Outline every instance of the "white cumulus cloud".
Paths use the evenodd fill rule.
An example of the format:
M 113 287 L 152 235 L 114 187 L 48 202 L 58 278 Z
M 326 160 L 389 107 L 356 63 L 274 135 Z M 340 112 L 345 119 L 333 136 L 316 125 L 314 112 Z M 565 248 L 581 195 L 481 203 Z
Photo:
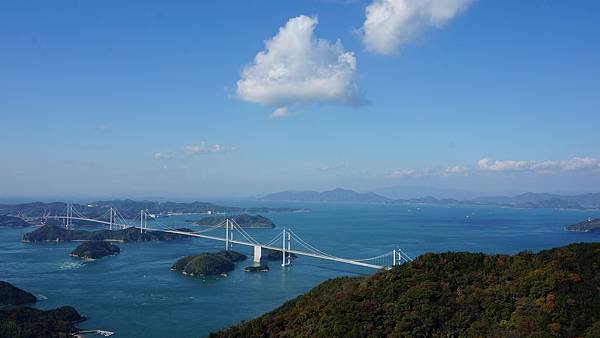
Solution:
M 441 27 L 470 5 L 474 0 L 375 0 L 366 7 L 366 18 L 362 28 L 362 39 L 368 50 L 382 54 L 391 54 L 397 51 L 401 45 L 412 40 L 428 27 Z
M 339 40 L 334 43 L 314 37 L 314 30 L 318 23 L 318 18 L 303 15 L 290 19 L 273 38 L 265 42 L 266 48 L 255 56 L 254 61 L 243 69 L 241 77 L 237 82 L 237 94 L 239 98 L 247 101 L 278 108 L 271 117 L 278 117 L 285 116 L 289 105 L 317 103 L 360 104 L 363 100 L 355 81 L 357 68 L 354 52 L 346 51 Z

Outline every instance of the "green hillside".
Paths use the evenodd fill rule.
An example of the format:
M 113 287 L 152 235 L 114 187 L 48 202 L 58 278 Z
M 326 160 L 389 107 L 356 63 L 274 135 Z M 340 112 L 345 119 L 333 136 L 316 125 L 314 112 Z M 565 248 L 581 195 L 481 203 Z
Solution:
M 458 253 L 424 254 L 411 263 L 368 277 L 338 278 L 324 282 L 307 293 L 258 318 L 211 335 L 214 337 L 433 337 L 600 337 L 600 243 L 576 244 L 537 253 L 524 252 L 513 256 L 475 253 Z

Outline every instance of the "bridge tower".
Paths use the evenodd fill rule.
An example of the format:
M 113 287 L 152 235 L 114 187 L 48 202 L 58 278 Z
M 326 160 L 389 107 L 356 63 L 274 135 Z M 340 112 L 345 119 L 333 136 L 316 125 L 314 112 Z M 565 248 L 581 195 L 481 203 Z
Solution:
M 65 220 L 65 225 L 66 229 L 69 229 L 72 225 L 72 218 L 73 214 L 72 205 L 69 203 L 67 203 L 66 215 Z
M 143 233 L 143 231 L 146 227 L 147 229 L 147 213 L 144 211 L 146 210 L 140 210 L 140 232 Z
M 225 250 L 228 251 L 230 250 L 230 222 L 228 217 L 226 220 L 226 226 L 225 231 L 226 229 L 225 240 Z
M 109 229 L 112 230 L 113 230 L 114 216 L 114 211 L 112 207 L 111 207 L 109 211 Z
M 291 233 L 284 228 L 282 231 L 282 262 L 281 266 L 283 267 L 291 265 L 291 256 L 289 252 L 291 249 Z

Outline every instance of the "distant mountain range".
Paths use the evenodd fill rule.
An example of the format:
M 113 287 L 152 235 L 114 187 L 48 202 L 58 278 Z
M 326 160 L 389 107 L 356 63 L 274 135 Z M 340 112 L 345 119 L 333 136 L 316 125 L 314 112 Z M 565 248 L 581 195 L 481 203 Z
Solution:
M 478 197 L 471 199 L 437 198 L 430 196 L 426 196 L 421 198 L 393 199 L 372 192 L 360 193 L 350 190 L 338 188 L 336 189 L 322 192 L 314 191 L 287 191 L 270 194 L 263 197 L 262 200 L 283 201 L 310 202 L 364 203 L 377 203 L 398 204 L 409 203 L 426 204 L 449 205 L 482 205 L 499 206 L 521 208 L 550 208 L 573 209 L 600 209 L 600 193 L 591 193 L 576 195 L 560 195 L 544 193 L 526 193 L 513 196 L 502 196 Z
M 245 208 L 217 205 L 206 202 L 192 202 L 188 203 L 168 202 L 141 201 L 127 200 L 110 200 L 108 201 L 97 201 L 86 204 L 73 204 L 74 209 L 86 216 L 93 218 L 105 216 L 111 207 L 117 208 L 121 216 L 128 218 L 133 218 L 140 214 L 140 210 L 145 210 L 152 214 L 162 215 L 183 214 L 218 213 L 257 213 L 305 211 L 305 209 L 283 208 L 268 208 L 264 207 L 252 208 Z M 19 216 L 25 218 L 33 218 L 45 215 L 61 215 L 65 213 L 66 209 L 66 203 L 62 202 L 54 202 L 50 203 L 38 202 L 30 202 L 32 203 L 10 204 L 0 204 L 0 215 L 6 215 Z
M 392 199 L 407 199 L 420 198 L 424 196 L 431 196 L 440 199 L 445 199 L 452 198 L 460 200 L 467 200 L 486 195 L 486 194 L 479 192 L 461 189 L 441 188 L 424 186 L 408 185 L 397 185 L 370 190 L 375 193 Z
M 262 198 L 263 200 L 280 201 L 318 202 L 329 202 L 352 203 L 384 203 L 392 201 L 391 199 L 371 192 L 364 193 L 360 193 L 350 190 L 338 188 L 336 189 L 322 192 L 312 191 L 289 191 L 279 192 L 267 195 Z

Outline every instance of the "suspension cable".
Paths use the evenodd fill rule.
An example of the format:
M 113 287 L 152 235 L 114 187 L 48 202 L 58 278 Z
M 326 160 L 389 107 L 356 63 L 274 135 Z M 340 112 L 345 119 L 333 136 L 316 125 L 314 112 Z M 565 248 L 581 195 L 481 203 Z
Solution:
M 214 226 L 208 226 L 208 229 L 200 230 L 191 232 L 196 234 L 200 233 L 203 233 L 211 231 L 216 229 L 221 228 L 226 224 L 226 220 L 225 220 Z
M 238 230 L 246 239 L 253 243 L 257 245 L 259 245 L 261 244 L 257 241 L 240 226 L 234 219 L 230 219 L 231 222 L 233 222 L 233 228 Z
M 304 245 L 305 245 L 311 248 L 313 251 L 325 256 L 338 258 L 340 257 L 337 257 L 320 250 L 308 243 L 299 236 L 292 231 L 290 230 L 288 230 L 289 234 L 290 232 L 294 238 L 299 242 L 304 243 Z
M 265 246 L 269 246 L 275 243 L 276 242 L 281 238 L 282 234 L 283 233 L 278 233 L 275 237 L 265 244 Z
M 367 258 L 358 259 L 346 258 L 336 256 L 329 254 L 326 253 L 316 248 L 305 241 L 292 231 L 288 230 L 299 243 L 304 247 L 312 251 L 331 258 L 335 258 L 349 260 L 353 261 L 362 262 L 370 260 L 373 260 L 388 256 L 393 255 L 393 253 L 386 253 L 378 256 Z

